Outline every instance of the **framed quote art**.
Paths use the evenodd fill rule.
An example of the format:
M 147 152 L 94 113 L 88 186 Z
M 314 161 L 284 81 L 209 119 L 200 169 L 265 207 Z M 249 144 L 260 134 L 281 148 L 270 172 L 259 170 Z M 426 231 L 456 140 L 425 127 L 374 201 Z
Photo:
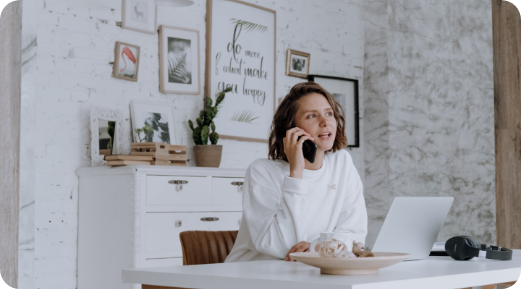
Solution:
M 232 91 L 228 93 L 220 106 L 218 115 L 214 120 L 221 138 L 263 142 L 267 142 L 275 106 L 276 11 L 259 6 L 235 0 L 207 0 L 207 40 L 205 97 L 214 97 L 226 88 L 231 87 Z
M 325 89 L 332 94 L 336 101 L 341 105 L 344 110 L 345 116 L 345 131 L 348 143 L 348 147 L 360 147 L 359 132 L 359 109 L 358 86 L 358 80 L 354 79 L 317 75 L 309 75 L 307 80 L 313 81 L 321 85 Z
M 121 24 L 122 28 L 129 29 L 152 34 L 156 34 L 156 8 L 154 0 L 122 0 L 122 22 Z
M 200 94 L 199 48 L 199 31 L 190 29 L 176 27 L 172 27 L 161 25 L 159 29 L 160 74 L 160 91 L 164 93 L 195 94 Z

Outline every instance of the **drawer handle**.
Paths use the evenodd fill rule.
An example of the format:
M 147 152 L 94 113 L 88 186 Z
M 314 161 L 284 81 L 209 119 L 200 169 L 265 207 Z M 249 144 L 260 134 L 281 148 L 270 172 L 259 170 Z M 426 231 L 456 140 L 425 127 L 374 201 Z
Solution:
M 219 221 L 219 218 L 215 217 L 204 217 L 199 220 L 203 221 L 210 222 L 216 221 Z
M 167 183 L 171 184 L 175 184 L 176 185 L 176 189 L 177 191 L 181 191 L 183 188 L 183 184 L 187 184 L 189 182 L 185 180 L 172 180 Z
M 243 186 L 244 182 L 231 182 L 231 185 L 236 186 L 237 186 L 237 188 L 238 192 L 242 193 L 243 189 Z
M 177 227 L 181 227 L 182 225 L 182 220 L 178 220 L 175 222 L 175 226 Z

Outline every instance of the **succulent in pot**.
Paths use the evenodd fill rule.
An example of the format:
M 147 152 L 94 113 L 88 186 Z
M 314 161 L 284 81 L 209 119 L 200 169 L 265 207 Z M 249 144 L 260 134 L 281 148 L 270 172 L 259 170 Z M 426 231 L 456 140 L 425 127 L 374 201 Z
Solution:
M 212 99 L 208 97 L 204 99 L 205 105 L 205 110 L 201 110 L 198 118 L 196 119 L 197 127 L 194 127 L 192 120 L 188 120 L 188 124 L 193 133 L 193 138 L 195 146 L 193 147 L 196 166 L 201 167 L 219 167 L 222 154 L 222 145 L 216 145 L 219 139 L 219 135 L 216 131 L 216 127 L 213 121 L 218 112 L 218 106 L 224 99 L 226 93 L 231 91 L 231 88 L 228 88 L 218 93 L 214 104 Z M 208 145 L 208 140 L 210 140 L 211 145 Z

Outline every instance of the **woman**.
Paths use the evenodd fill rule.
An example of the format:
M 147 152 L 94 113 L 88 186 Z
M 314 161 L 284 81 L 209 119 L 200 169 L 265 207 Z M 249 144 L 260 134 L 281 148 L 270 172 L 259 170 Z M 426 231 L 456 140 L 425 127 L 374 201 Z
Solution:
M 348 145 L 344 130 L 345 122 L 342 108 L 327 91 L 314 81 L 295 85 L 279 106 L 274 116 L 269 139 L 269 159 L 260 159 L 253 162 L 246 172 L 243 197 L 243 217 L 236 242 L 225 262 L 249 261 L 279 259 L 295 261 L 289 257 L 289 253 L 313 251 L 319 248 L 310 248 L 310 243 L 319 238 L 320 232 L 346 232 L 351 234 L 351 239 L 364 244 L 367 231 L 367 216 L 361 180 L 348 152 L 342 149 Z M 315 162 L 310 164 L 303 156 L 302 145 L 305 140 L 312 140 L 317 146 Z

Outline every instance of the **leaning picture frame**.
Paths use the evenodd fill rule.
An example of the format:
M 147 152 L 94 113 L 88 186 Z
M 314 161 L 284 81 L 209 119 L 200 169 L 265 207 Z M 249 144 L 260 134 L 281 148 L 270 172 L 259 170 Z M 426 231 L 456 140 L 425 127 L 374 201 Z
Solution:
M 286 75 L 298 77 L 303 78 L 307 78 L 309 74 L 310 60 L 310 54 L 308 53 L 298 51 L 290 49 L 287 50 L 286 69 Z
M 113 69 L 113 77 L 126 80 L 137 82 L 138 80 L 138 76 L 140 57 L 140 47 L 135 45 L 130 44 L 117 41 L 115 45 L 115 55 Z
M 191 29 L 161 25 L 159 28 L 159 53 L 160 75 L 160 92 L 165 93 L 196 95 L 200 94 L 200 60 L 199 31 Z
M 164 101 L 152 101 L 135 99 L 130 101 L 132 131 L 132 138 L 134 143 L 147 142 L 160 142 L 174 145 L 178 145 L 177 141 L 174 118 L 174 107 L 172 102 Z M 151 134 L 147 135 L 137 133 L 136 129 L 142 128 L 147 124 L 151 126 L 153 130 Z
M 100 120 L 115 122 L 115 128 L 111 154 L 120 154 L 124 152 L 123 125 L 123 111 L 116 109 L 109 109 L 92 106 L 90 109 L 90 120 L 91 142 L 90 148 L 91 150 L 91 162 L 92 166 L 103 166 L 107 164 L 104 160 L 104 155 L 100 155 L 100 140 L 99 142 L 100 133 L 99 128 Z
M 360 146 L 359 117 L 360 119 L 359 108 L 359 84 L 357 79 L 344 78 L 331 76 L 317 75 L 309 75 L 307 80 L 313 81 L 321 85 L 325 89 L 332 94 L 336 101 L 341 105 L 344 110 L 345 116 L 345 125 L 346 123 L 345 131 L 348 142 L 348 147 L 354 148 Z
M 122 0 L 122 17 L 121 28 L 127 29 L 153 34 L 157 33 L 156 26 L 157 12 L 157 8 L 154 0 Z
M 220 138 L 246 141 L 263 142 L 268 142 L 270 128 L 276 105 L 276 11 L 259 5 L 237 0 L 206 0 L 206 54 L 205 97 L 216 98 L 219 93 L 228 88 L 233 89 L 226 96 L 219 109 L 219 113 L 214 120 L 215 124 L 219 129 Z

